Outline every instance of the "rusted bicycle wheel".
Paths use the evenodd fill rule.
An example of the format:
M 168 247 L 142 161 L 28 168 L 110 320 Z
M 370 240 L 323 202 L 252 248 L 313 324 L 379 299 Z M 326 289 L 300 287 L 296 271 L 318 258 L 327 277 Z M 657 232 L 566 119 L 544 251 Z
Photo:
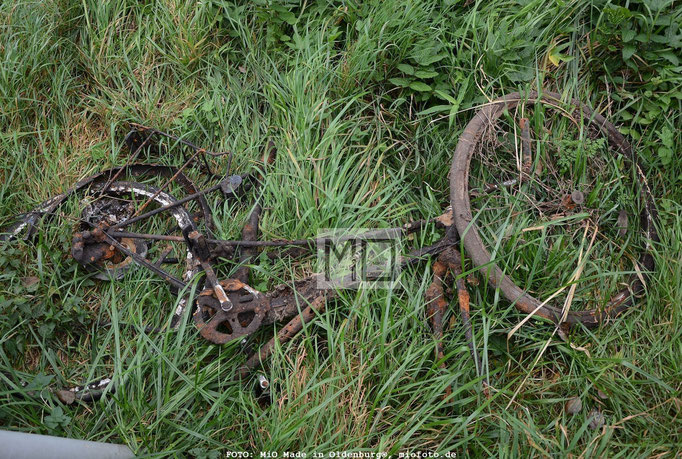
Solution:
M 653 197 L 645 176 L 631 147 L 613 124 L 578 101 L 563 102 L 559 93 L 514 93 L 484 105 L 467 125 L 456 148 L 450 171 L 451 202 L 456 226 L 467 255 L 480 270 L 520 311 L 560 322 L 593 326 L 616 316 L 632 305 L 644 292 L 647 273 L 654 269 L 654 259 L 650 253 L 651 243 L 658 240 L 655 228 L 656 212 Z M 612 262 L 619 265 L 612 268 L 593 262 L 590 275 L 583 276 L 588 287 L 593 284 L 591 295 L 584 289 L 576 293 L 591 297 L 581 302 L 583 308 L 571 308 L 566 314 L 559 302 L 546 301 L 557 289 L 542 289 L 555 277 L 566 285 L 566 272 L 540 274 L 542 270 L 551 268 L 550 252 L 554 250 L 558 256 L 575 256 L 571 249 L 579 242 L 584 249 L 587 227 L 600 236 L 605 254 L 600 263 Z M 630 225 L 618 228 L 623 217 L 629 215 L 621 201 L 609 206 L 608 198 L 629 202 Z M 548 112 L 565 121 L 549 121 Z

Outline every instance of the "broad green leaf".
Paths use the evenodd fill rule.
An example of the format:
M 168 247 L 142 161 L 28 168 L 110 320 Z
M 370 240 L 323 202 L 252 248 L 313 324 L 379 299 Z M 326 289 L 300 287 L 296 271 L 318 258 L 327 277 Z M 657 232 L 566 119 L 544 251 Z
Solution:
M 429 85 L 419 81 L 414 81 L 408 85 L 410 88 L 416 91 L 422 92 L 426 92 L 431 91 L 431 87 Z
M 432 78 L 438 75 L 439 75 L 439 73 L 435 71 L 429 70 L 417 70 L 414 75 L 418 78 Z
M 447 57 L 447 54 L 443 53 L 439 54 L 430 56 L 427 58 L 423 59 L 420 63 L 422 65 L 427 66 L 440 61 L 446 57 Z
M 419 65 L 424 66 L 428 66 L 445 58 L 448 55 L 444 53 L 434 53 L 429 49 L 421 50 L 413 54 L 412 57 Z
M 627 60 L 631 58 L 634 54 L 636 50 L 635 46 L 629 45 L 625 45 L 622 50 L 622 56 L 624 60 Z
M 664 51 L 666 52 L 659 52 L 658 54 L 666 59 L 674 65 L 677 66 L 679 65 L 679 58 L 675 53 L 668 51 Z
M 297 20 L 296 16 L 292 13 L 290 12 L 286 12 L 281 14 L 281 18 L 290 25 L 294 25 L 297 21 Z
M 212 99 L 208 99 L 203 103 L 201 107 L 202 111 L 207 112 L 212 111 L 214 107 L 214 103 Z
M 658 153 L 659 157 L 660 158 L 663 165 L 665 165 L 669 164 L 672 160 L 672 150 L 668 148 L 664 147 L 662 147 L 658 149 Z
M 390 82 L 397 86 L 404 87 L 405 87 L 409 86 L 412 80 L 407 78 L 390 78 L 389 81 Z
M 415 72 L 414 67 L 408 64 L 401 63 L 396 66 L 400 71 L 408 75 L 414 75 Z
M 636 34 L 635 30 L 627 29 L 622 32 L 622 38 L 623 42 L 629 42 L 633 40 Z

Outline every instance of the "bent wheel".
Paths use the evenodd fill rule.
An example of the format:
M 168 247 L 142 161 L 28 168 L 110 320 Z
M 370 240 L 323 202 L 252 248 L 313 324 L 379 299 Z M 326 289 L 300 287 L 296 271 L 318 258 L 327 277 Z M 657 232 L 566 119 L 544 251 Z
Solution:
M 525 96 L 518 93 L 508 95 L 483 107 L 467 125 L 458 142 L 450 170 L 450 194 L 455 223 L 467 255 L 520 311 L 550 319 L 555 322 L 580 323 L 593 326 L 626 310 L 644 290 L 643 280 L 647 273 L 633 272 L 654 270 L 654 260 L 648 250 L 657 237 L 654 225 L 656 214 L 653 197 L 645 176 L 630 146 L 613 124 L 578 101 L 562 102 L 559 94 L 533 92 Z M 626 191 L 632 195 L 633 206 L 640 212 L 640 248 L 637 265 L 626 269 L 622 266 L 610 267 L 613 277 L 621 275 L 608 285 L 615 294 L 585 302 L 583 310 L 571 310 L 566 314 L 558 304 L 540 301 L 533 294 L 548 296 L 554 292 L 542 289 L 536 281 L 551 264 L 546 252 L 555 247 L 547 244 L 561 230 L 563 243 L 585 243 L 582 229 L 586 227 L 601 231 L 616 225 L 617 208 L 606 208 L 600 201 L 609 197 L 609 190 L 629 179 L 632 184 Z M 586 166 L 589 162 L 620 167 L 615 179 L 598 190 L 600 167 Z M 532 257 L 514 256 L 524 252 L 534 237 L 542 243 Z M 527 140 L 528 128 L 522 129 L 520 121 L 526 117 L 535 122 L 532 142 Z M 564 124 L 544 122 L 549 111 L 567 120 Z M 558 131 L 579 133 L 578 139 L 557 139 L 554 135 Z M 595 268 L 594 273 L 580 280 L 593 281 L 601 276 Z M 529 163 L 524 151 L 530 144 L 534 149 Z M 544 273 L 544 280 L 565 275 L 560 273 Z M 572 145 L 578 153 L 569 155 L 565 145 Z M 533 276 L 518 275 L 522 268 L 530 271 Z M 491 184 L 491 171 L 499 176 Z M 609 154 L 599 156 L 601 146 Z M 623 261 L 631 253 L 622 251 Z M 516 227 L 513 222 L 528 218 Z M 496 210 L 495 218 L 485 219 Z M 632 274 L 623 277 L 624 270 Z M 566 248 L 564 254 L 573 253 Z

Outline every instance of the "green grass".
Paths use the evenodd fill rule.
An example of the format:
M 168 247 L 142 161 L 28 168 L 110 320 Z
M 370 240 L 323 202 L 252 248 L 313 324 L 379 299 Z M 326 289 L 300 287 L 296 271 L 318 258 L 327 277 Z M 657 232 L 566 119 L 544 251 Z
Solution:
M 475 339 L 490 377 L 491 397 L 483 395 L 453 302 L 448 314 L 455 317 L 445 334 L 446 370 L 433 359 L 435 343 L 425 317 L 424 293 L 431 279 L 428 262 L 404 271 L 399 291 L 346 291 L 297 338 L 276 351 L 265 370 L 273 384 L 270 404 L 256 398 L 253 388 L 231 378 L 246 357 L 237 343 L 217 347 L 202 340 L 190 320 L 174 333 L 144 334 L 143 327 L 167 325 L 177 300 L 163 282 L 142 270 L 131 270 L 120 283 L 97 282 L 68 256 L 79 200 L 71 200 L 60 217 L 33 241 L 4 244 L 0 258 L 0 426 L 8 429 L 126 444 L 139 455 L 211 457 L 228 450 L 331 452 L 336 451 L 429 451 L 508 456 L 675 456 L 682 445 L 682 207 L 680 145 L 682 9 L 672 2 L 632 1 L 624 8 L 605 1 L 385 2 L 260 0 L 251 2 L 17 0 L 0 6 L 0 224 L 69 187 L 80 178 L 127 160 L 120 143 L 132 121 L 166 130 L 214 151 L 235 151 L 234 170 L 253 171 L 267 141 L 273 141 L 279 153 L 264 182 L 262 230 L 264 239 L 314 237 L 319 229 L 338 227 L 386 227 L 440 214 L 449 201 L 448 169 L 458 137 L 477 107 L 505 93 L 542 88 L 582 100 L 614 122 L 635 146 L 658 201 L 660 242 L 653 247 L 657 266 L 637 307 L 595 330 L 575 328 L 564 343 L 545 321 L 530 321 L 508 339 L 506 334 L 525 317 L 482 279 L 470 288 Z M 577 265 L 580 237 L 545 265 L 532 256 L 545 240 L 507 247 L 509 266 L 527 263 L 531 273 L 522 279 L 542 299 L 567 282 Z M 118 391 L 91 405 L 62 406 L 52 398 L 19 398 L 7 373 L 24 378 L 35 389 L 81 383 L 113 373 Z M 267 287 L 309 274 L 313 259 L 260 261 L 251 276 L 253 285 Z M 228 205 L 210 196 L 221 237 L 238 237 L 252 201 Z M 602 265 L 620 274 L 633 268 L 610 263 L 614 243 L 598 249 L 584 275 L 604 290 L 617 288 L 616 281 L 596 270 Z M 182 165 L 180 149 L 170 143 L 166 155 L 145 159 L 165 164 Z M 588 413 L 596 407 L 605 415 L 604 428 L 590 429 Z M 575 396 L 582 398 L 582 412 L 567 415 L 563 404 Z M 426 246 L 440 236 L 434 228 L 409 243 Z M 272 327 L 249 339 L 254 347 L 272 337 Z M 586 297 L 608 293 L 579 289 L 576 305 Z M 518 220 L 507 226 L 514 235 L 526 221 Z M 604 189 L 604 198 L 617 199 L 613 187 Z M 441 398 L 448 384 L 454 389 L 450 399 Z M 112 320 L 112 327 L 96 327 L 98 320 Z M 632 190 L 618 184 L 618 194 Z

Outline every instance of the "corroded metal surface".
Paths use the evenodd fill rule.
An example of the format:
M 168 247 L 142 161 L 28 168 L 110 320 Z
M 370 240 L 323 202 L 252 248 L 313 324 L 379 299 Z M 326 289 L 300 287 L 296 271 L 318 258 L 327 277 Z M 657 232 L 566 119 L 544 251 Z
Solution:
M 631 147 L 617 128 L 602 116 L 578 101 L 562 102 L 559 94 L 548 92 L 538 95 L 535 91 L 525 95 L 518 93 L 511 94 L 483 106 L 466 127 L 460 138 L 453 157 L 450 172 L 450 195 L 455 223 L 467 255 L 490 281 L 502 291 L 505 297 L 524 313 L 533 314 L 559 322 L 562 317 L 562 310 L 543 303 L 515 284 L 492 260 L 491 255 L 483 242 L 471 210 L 469 183 L 470 163 L 476 147 L 486 129 L 500 117 L 506 110 L 510 110 L 522 103 L 529 105 L 546 103 L 557 106 L 568 105 L 574 109 L 575 115 L 607 136 L 612 151 L 620 153 L 633 165 L 641 188 L 641 196 L 644 204 L 641 216 L 643 236 L 648 245 L 638 261 L 645 271 L 654 271 L 654 260 L 649 250 L 652 243 L 658 240 L 654 224 L 657 214 L 651 189 Z M 607 319 L 615 317 L 634 304 L 635 300 L 644 290 L 644 284 L 638 275 L 632 275 L 627 281 L 627 286 L 619 292 L 602 308 L 583 311 L 569 311 L 564 321 L 570 324 L 582 323 L 587 326 L 595 326 Z M 569 197 L 568 205 L 576 205 L 575 200 Z
M 234 305 L 233 309 L 226 311 L 222 309 L 213 289 L 207 289 L 201 292 L 197 301 L 197 306 L 193 316 L 194 321 L 203 337 L 214 343 L 222 344 L 238 338 L 244 337 L 254 332 L 262 325 L 268 325 L 278 322 L 288 320 L 295 316 L 309 304 L 318 298 L 328 296 L 327 291 L 317 289 L 316 284 L 317 280 L 314 276 L 295 282 L 291 285 L 282 284 L 275 287 L 270 292 L 264 293 L 256 291 L 240 280 L 232 279 L 221 281 L 221 285 Z
M 235 377 L 244 377 L 270 355 L 277 345 L 291 339 L 338 295 L 335 290 L 319 289 L 316 276 L 276 286 L 268 292 L 259 292 L 249 286 L 249 266 L 263 248 L 281 247 L 299 255 L 316 246 L 316 240 L 278 241 L 258 241 L 260 215 L 264 211 L 259 202 L 254 203 L 239 241 L 219 240 L 213 235 L 214 223 L 206 198 L 207 193 L 221 191 L 226 200 L 260 185 L 264 174 L 230 175 L 231 155 L 225 175 L 217 175 L 211 171 L 204 154 L 219 156 L 169 134 L 141 126 L 125 139 L 132 152 L 129 163 L 145 148 L 161 150 L 150 142 L 151 136 L 166 136 L 194 150 L 192 156 L 180 167 L 139 164 L 128 164 L 85 178 L 64 193 L 43 202 L 2 232 L 0 240 L 34 235 L 41 220 L 48 220 L 70 196 L 97 196 L 96 202 L 87 204 L 81 214 L 81 225 L 73 237 L 72 256 L 79 264 L 107 273 L 103 278 L 118 279 L 133 262 L 162 277 L 174 290 L 188 292 L 189 282 L 203 272 L 203 283 L 200 294 L 193 298 L 184 292 L 172 316 L 171 327 L 178 327 L 188 304 L 194 307 L 193 319 L 202 337 L 214 343 L 221 344 L 252 335 L 262 326 L 286 322 L 268 342 L 249 356 Z M 400 258 L 400 266 L 408 266 L 434 256 L 433 280 L 426 292 L 427 312 L 437 344 L 435 358 L 445 368 L 443 341 L 447 285 L 454 283 L 457 289 L 460 315 L 465 327 L 465 333 L 479 376 L 482 370 L 474 344 L 466 282 L 462 273 L 461 255 L 454 247 L 459 232 L 467 255 L 521 311 L 560 321 L 561 311 L 541 303 L 517 286 L 495 265 L 481 239 L 470 208 L 468 180 L 471 156 L 485 129 L 506 110 L 520 103 L 559 102 L 558 94 L 546 93 L 541 96 L 531 92 L 527 97 L 513 94 L 486 105 L 478 112 L 462 134 L 453 159 L 450 174 L 451 207 L 440 217 L 412 222 L 397 228 L 374 230 L 378 233 L 393 231 L 408 235 L 434 224 L 445 232 L 444 237 L 430 246 L 419 248 Z M 647 241 L 657 241 L 654 225 L 656 214 L 651 191 L 629 145 L 613 125 L 578 102 L 571 102 L 574 108 L 592 125 L 604 132 L 614 150 L 622 153 L 635 164 L 645 204 L 642 214 L 642 227 Z M 568 313 L 565 322 L 592 326 L 625 310 L 644 289 L 640 276 L 631 276 L 626 288 L 613 297 L 603 309 Z M 122 228 L 164 214 L 170 214 L 182 236 L 125 232 Z M 96 399 L 103 390 L 114 390 L 109 377 L 89 385 L 55 392 L 65 403 Z M 533 160 L 528 119 L 522 119 L 521 126 L 522 152 L 520 181 L 530 174 Z M 186 244 L 185 257 L 167 258 L 173 248 L 165 249 L 157 262 L 146 259 L 149 246 L 158 240 Z M 190 165 L 195 165 L 217 181 L 205 190 L 199 190 L 182 172 Z M 214 268 L 216 260 L 226 258 L 238 262 L 239 266 L 231 278 L 220 280 Z M 167 180 L 160 188 L 117 179 L 123 177 L 162 177 Z M 136 211 L 115 198 L 132 194 L 143 196 L 147 201 Z M 181 280 L 161 267 L 171 259 L 186 263 Z M 578 189 L 558 204 L 571 209 L 581 205 L 585 196 Z M 181 185 L 187 195 L 179 200 L 163 190 L 173 181 Z M 648 272 L 654 269 L 653 256 L 646 251 L 639 261 Z M 191 215 L 184 206 L 194 201 L 200 209 L 198 215 Z M 263 167 L 274 160 L 274 148 L 269 144 Z M 156 209 L 144 209 L 152 202 L 156 203 Z

